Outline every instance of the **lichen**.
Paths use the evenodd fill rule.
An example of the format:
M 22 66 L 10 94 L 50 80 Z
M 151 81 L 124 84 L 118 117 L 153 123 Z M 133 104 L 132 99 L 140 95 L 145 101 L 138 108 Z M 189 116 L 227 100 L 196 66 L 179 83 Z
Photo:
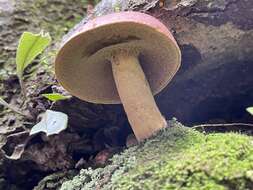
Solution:
M 41 180 L 37 186 L 32 189 L 34 190 L 46 190 L 44 189 L 50 190 L 54 190 L 59 188 L 63 182 L 64 181 L 69 180 L 75 173 L 76 172 L 71 170 L 66 172 L 61 172 L 53 173 L 53 174 L 46 177 L 42 180 Z M 0 181 L 1 183 L 1 179 Z
M 84 169 L 75 177 L 71 180 L 66 182 L 62 185 L 61 190 L 76 190 L 80 189 L 85 190 L 97 189 L 112 190 L 116 189 L 125 190 L 162 189 L 160 190 L 178 189 L 182 190 L 209 189 L 217 189 L 223 190 L 232 189 L 245 190 L 253 188 L 253 141 L 252 137 L 240 134 L 232 133 L 223 134 L 219 133 L 205 135 L 192 129 L 185 127 L 178 123 L 174 122 L 173 127 L 160 132 L 158 135 L 137 146 L 132 147 L 126 150 L 120 155 L 115 155 L 112 159 L 111 164 L 104 168 L 92 169 Z

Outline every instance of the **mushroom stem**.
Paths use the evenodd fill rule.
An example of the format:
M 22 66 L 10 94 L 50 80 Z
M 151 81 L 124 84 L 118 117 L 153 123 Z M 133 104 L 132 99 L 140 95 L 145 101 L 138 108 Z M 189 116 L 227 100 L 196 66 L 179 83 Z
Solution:
M 126 113 L 135 135 L 139 142 L 153 135 L 157 131 L 167 126 L 167 122 L 161 114 L 156 104 L 153 96 L 148 82 L 142 69 L 137 56 L 129 53 L 120 52 L 112 58 L 112 69 L 114 78 L 118 92 Z

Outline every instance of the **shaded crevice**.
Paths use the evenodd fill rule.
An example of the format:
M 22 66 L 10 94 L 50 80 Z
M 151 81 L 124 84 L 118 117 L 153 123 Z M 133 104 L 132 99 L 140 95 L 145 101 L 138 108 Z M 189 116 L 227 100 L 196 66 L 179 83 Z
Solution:
M 200 72 L 191 79 L 177 81 L 177 77 L 183 77 L 181 76 L 177 76 L 174 83 L 169 85 L 157 98 L 161 110 L 168 118 L 175 117 L 181 121 L 189 125 L 196 123 L 208 122 L 212 120 L 218 120 L 226 122 L 252 122 L 252 119 L 245 109 L 249 106 L 253 105 L 253 82 L 252 74 L 253 72 L 253 65 L 248 61 L 242 62 L 228 63 L 216 68 L 208 70 L 208 68 L 204 73 Z

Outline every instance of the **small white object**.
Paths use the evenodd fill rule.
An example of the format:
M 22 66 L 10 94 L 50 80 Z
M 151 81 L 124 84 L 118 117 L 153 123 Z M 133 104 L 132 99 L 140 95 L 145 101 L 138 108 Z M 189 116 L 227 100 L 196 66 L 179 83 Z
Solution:
M 60 134 L 59 133 L 67 128 L 68 118 L 67 114 L 60 112 L 49 110 L 47 110 L 43 116 L 41 121 L 32 128 L 30 132 L 30 135 L 33 135 L 42 132 L 46 133 L 47 137 L 48 136 L 56 134 Z

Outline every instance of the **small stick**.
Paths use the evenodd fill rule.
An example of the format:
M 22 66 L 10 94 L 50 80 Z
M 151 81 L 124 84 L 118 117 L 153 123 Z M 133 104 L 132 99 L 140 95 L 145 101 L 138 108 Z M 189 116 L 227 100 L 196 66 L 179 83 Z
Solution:
M 198 128 L 213 127 L 225 127 L 238 126 L 242 126 L 253 127 L 253 124 L 247 123 L 231 123 L 225 124 L 225 123 L 223 124 L 204 124 L 198 125 L 191 127 L 194 129 Z
M 2 105 L 6 107 L 16 113 L 28 118 L 30 118 L 32 117 L 28 115 L 22 112 L 22 111 L 15 107 L 11 105 L 2 99 L 0 99 L 0 105 Z

